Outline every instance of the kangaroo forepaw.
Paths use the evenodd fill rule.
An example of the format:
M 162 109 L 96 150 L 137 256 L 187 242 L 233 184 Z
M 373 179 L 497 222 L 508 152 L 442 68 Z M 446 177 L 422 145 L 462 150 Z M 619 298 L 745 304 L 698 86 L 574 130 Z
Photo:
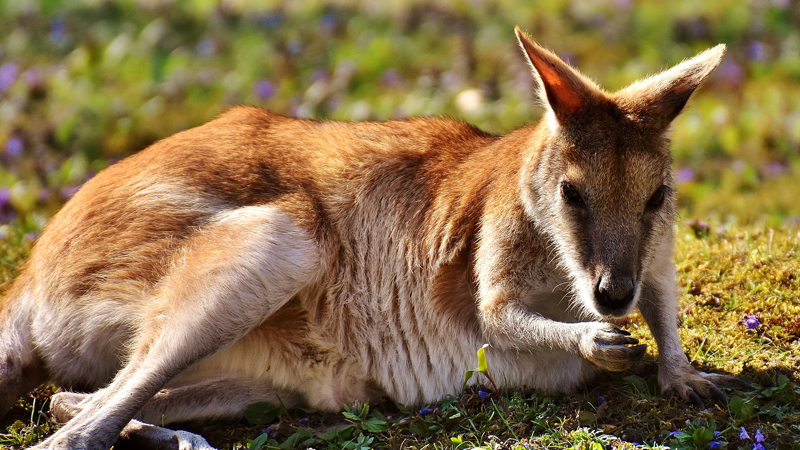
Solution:
M 602 368 L 613 371 L 624 371 L 643 358 L 647 348 L 646 344 L 637 345 L 639 341 L 627 332 L 616 328 L 609 324 L 603 323 L 595 323 L 591 325 L 590 332 L 586 333 L 581 343 L 581 350 L 585 358 L 592 363 Z

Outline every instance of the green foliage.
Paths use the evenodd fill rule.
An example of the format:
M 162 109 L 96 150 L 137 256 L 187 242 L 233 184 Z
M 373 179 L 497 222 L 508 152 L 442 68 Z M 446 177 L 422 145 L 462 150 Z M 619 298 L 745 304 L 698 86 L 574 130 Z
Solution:
M 285 408 L 279 405 L 275 405 L 268 402 L 259 402 L 249 405 L 245 410 L 244 417 L 251 425 L 258 426 L 269 424 L 276 420 L 281 414 L 285 413 Z
M 465 375 L 465 379 L 462 387 L 462 391 L 466 389 L 467 384 L 472 377 L 476 373 L 480 373 L 489 379 L 488 369 L 488 365 L 485 354 L 485 350 L 489 345 L 489 343 L 485 344 L 477 350 L 478 367 L 474 369 L 466 371 Z

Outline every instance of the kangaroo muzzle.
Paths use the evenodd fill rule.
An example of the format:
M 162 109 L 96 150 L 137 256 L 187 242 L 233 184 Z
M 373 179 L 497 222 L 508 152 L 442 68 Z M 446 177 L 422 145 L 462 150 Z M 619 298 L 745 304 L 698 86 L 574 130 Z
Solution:
M 594 294 L 595 302 L 599 312 L 604 315 L 623 316 L 626 314 L 634 300 L 635 294 L 635 284 L 632 276 L 604 273 L 598 282 L 595 287 Z

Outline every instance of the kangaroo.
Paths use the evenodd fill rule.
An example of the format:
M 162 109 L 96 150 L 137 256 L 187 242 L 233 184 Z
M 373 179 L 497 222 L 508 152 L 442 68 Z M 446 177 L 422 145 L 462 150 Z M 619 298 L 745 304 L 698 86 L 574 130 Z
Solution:
M 53 397 L 51 410 L 65 425 L 36 449 L 108 449 L 120 438 L 143 439 L 166 448 L 211 448 L 201 437 L 152 425 L 177 421 L 239 417 L 247 405 L 264 400 L 337 412 L 345 405 L 387 398 L 412 406 L 432 402 L 460 390 L 464 372 L 474 364 L 475 350 L 487 341 L 493 373 L 503 386 L 561 392 L 574 390 L 600 370 L 622 371 L 644 356 L 645 346 L 612 323 L 638 307 L 657 343 L 661 392 L 702 406 L 702 398 L 726 399 L 717 386 L 725 376 L 699 372 L 690 365 L 679 341 L 675 269 L 672 261 L 675 191 L 666 131 L 692 93 L 720 62 L 726 46 L 720 45 L 612 94 L 604 91 L 518 29 L 515 34 L 532 70 L 545 114 L 539 123 L 496 137 L 457 120 L 433 118 L 367 123 L 326 122 L 289 118 L 253 107 L 237 107 L 204 125 L 169 137 L 113 165 L 89 180 L 50 222 L 0 306 L 0 412 L 41 382 L 52 381 L 68 390 Z

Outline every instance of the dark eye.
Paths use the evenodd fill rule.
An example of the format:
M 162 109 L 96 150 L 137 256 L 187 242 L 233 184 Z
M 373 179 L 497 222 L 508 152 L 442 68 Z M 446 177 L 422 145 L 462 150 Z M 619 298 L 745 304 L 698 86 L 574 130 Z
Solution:
M 666 192 L 665 192 L 667 188 L 664 186 L 662 186 L 656 190 L 650 198 L 647 203 L 647 209 L 655 209 L 660 207 L 664 203 Z
M 585 203 L 579 192 L 575 186 L 570 183 L 565 181 L 561 185 L 562 194 L 567 202 L 569 204 L 575 206 L 585 206 Z

